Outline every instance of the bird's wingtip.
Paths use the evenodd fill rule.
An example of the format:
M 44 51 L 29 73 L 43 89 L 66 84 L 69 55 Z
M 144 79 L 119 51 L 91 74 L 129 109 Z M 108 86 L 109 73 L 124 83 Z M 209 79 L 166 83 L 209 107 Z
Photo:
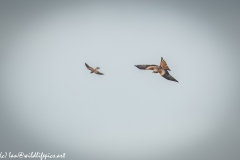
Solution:
M 140 69 L 139 66 L 140 65 L 133 65 L 136 67 L 139 69 Z

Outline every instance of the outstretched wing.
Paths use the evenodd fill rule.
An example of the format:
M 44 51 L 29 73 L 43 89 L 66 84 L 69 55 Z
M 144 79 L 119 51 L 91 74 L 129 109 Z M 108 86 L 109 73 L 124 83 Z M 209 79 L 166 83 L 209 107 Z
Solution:
M 86 63 L 85 62 L 85 66 L 91 71 L 93 71 L 95 70 Z
M 135 67 L 136 67 L 143 70 L 152 70 L 158 65 L 135 65 Z
M 162 76 L 166 79 L 172 81 L 178 82 L 175 78 L 170 75 L 166 69 L 166 73 L 163 75 Z
M 161 60 L 160 65 L 162 69 L 163 67 L 163 69 L 171 71 L 167 64 L 165 60 L 161 57 Z
M 97 70 L 96 74 L 103 75 L 104 75 L 104 74 L 98 71 Z

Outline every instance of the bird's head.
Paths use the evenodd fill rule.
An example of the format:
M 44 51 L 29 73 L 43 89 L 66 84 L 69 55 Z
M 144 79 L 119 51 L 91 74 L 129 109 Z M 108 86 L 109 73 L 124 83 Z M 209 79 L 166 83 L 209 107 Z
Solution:
M 158 73 L 158 70 L 156 69 L 154 69 L 152 73 Z
M 100 69 L 100 67 L 96 67 L 96 69 Z

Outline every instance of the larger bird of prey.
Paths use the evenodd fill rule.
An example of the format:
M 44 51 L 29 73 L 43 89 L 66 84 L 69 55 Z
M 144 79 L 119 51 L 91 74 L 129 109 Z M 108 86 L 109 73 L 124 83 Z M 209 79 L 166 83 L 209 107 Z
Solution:
M 161 59 L 160 66 L 156 65 L 134 65 L 138 68 L 142 70 L 153 70 L 153 73 L 160 73 L 161 76 L 168 80 L 178 82 L 176 79 L 169 74 L 168 70 L 171 71 L 167 64 L 165 60 L 161 57 Z
M 92 72 L 89 73 L 94 73 L 100 75 L 105 75 L 97 70 L 101 68 L 97 67 L 95 69 L 91 67 L 86 63 L 85 64 L 85 65 L 87 68 L 88 69 Z

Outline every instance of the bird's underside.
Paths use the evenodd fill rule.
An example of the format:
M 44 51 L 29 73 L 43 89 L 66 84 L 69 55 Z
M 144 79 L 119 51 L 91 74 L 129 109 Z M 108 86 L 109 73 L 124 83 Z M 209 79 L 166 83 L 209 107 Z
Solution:
M 178 82 L 176 79 L 169 74 L 168 70 L 171 71 L 167 64 L 165 60 L 161 57 L 161 59 L 160 66 L 156 65 L 152 64 L 154 65 L 145 65 L 147 64 L 141 65 L 135 65 L 138 69 L 145 70 L 153 70 L 153 73 L 160 73 L 161 76 L 168 80 L 169 80 L 173 81 Z
M 86 63 L 85 64 L 85 65 L 87 68 L 88 69 L 92 72 L 89 73 L 94 73 L 100 75 L 105 75 L 97 70 L 101 68 L 97 67 L 95 69 L 91 67 Z

